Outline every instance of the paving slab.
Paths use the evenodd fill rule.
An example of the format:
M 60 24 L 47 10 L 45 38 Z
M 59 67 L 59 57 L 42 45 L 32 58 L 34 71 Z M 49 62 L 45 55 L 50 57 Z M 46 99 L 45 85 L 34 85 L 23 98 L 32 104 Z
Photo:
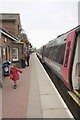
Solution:
M 28 111 L 27 112 L 27 118 L 42 118 L 42 113 L 41 108 L 37 107 L 32 108 L 34 107 L 30 107 Z
M 59 98 L 57 95 L 41 95 L 41 99 L 42 109 L 54 109 L 59 108 L 57 109 L 63 108 L 64 108 L 64 107 Z
M 47 110 L 43 110 L 43 118 L 68 118 L 71 117 L 67 114 L 69 113 L 66 113 L 65 109 L 47 109 L 49 110 L 45 109 Z
M 42 114 L 41 105 L 40 97 L 39 88 L 37 76 L 37 70 L 35 66 L 36 66 L 35 57 L 36 56 L 32 55 L 32 61 L 33 59 L 32 64 L 31 72 L 30 83 L 29 97 L 28 101 L 27 114 L 26 112 L 27 116 L 26 114 L 27 118 L 42 118 Z
M 56 94 L 53 87 L 51 86 L 44 86 L 46 87 L 43 86 L 39 86 L 40 94 L 42 95 L 46 95 L 51 94 L 49 95 L 53 94 Z

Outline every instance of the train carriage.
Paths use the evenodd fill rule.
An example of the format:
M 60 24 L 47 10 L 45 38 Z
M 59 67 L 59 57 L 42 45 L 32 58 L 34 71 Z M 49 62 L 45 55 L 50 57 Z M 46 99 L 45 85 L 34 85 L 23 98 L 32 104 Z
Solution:
M 77 26 L 77 27 L 69 31 L 68 32 L 58 36 L 57 38 L 51 41 L 39 49 L 37 55 L 38 53 L 38 55 L 42 60 L 43 61 L 52 69 L 63 82 L 66 87 L 70 90 L 69 93 L 78 104 L 80 107 L 79 97 L 80 99 L 80 57 L 79 53 L 80 43 L 80 26 Z M 76 96 L 76 101 L 75 99 Z

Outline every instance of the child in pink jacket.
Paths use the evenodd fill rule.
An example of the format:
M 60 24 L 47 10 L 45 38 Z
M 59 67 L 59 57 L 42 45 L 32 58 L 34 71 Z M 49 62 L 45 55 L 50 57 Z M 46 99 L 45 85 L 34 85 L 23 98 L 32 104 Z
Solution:
M 10 69 L 10 80 L 11 78 L 14 82 L 14 88 L 15 90 L 17 85 L 16 84 L 17 80 L 19 80 L 19 76 L 18 72 L 22 73 L 22 71 L 16 67 L 15 68 L 15 64 L 12 64 L 11 68 Z

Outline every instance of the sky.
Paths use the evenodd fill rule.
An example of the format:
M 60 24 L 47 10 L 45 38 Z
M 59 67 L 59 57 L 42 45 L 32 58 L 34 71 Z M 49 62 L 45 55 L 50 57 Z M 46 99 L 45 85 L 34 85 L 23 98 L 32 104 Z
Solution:
M 27 35 L 29 40 L 33 46 L 34 47 L 38 48 L 50 41 L 54 39 L 59 35 L 66 32 L 75 27 L 78 26 L 78 3 L 80 0 L 0 0 L 0 13 L 19 13 L 20 15 L 21 23 L 22 27 Z

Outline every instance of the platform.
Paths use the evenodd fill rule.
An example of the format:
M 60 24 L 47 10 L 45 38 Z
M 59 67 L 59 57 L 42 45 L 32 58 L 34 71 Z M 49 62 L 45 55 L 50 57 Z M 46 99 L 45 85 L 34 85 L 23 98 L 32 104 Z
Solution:
M 62 99 L 55 87 L 51 81 L 51 80 L 44 69 L 40 62 L 35 54 L 32 56 L 33 62 L 32 64 L 33 66 L 31 70 L 30 88 L 29 95 L 28 105 L 27 112 L 27 116 L 28 118 L 33 117 L 31 118 L 36 117 L 43 118 L 73 118 L 73 117 L 70 112 L 69 110 Z
M 2 96 L 3 100 L 2 109 L 3 107 L 2 116 L 4 118 L 73 118 L 73 117 L 68 108 L 59 94 L 57 90 L 51 81 L 51 80 L 44 69 L 37 57 L 35 53 L 32 53 L 30 59 L 30 66 L 23 69 L 22 68 L 23 72 L 20 76 L 20 82 L 19 80 L 17 84 L 17 88 L 15 91 L 13 88 L 12 81 L 9 80 L 9 77 L 5 78 L 3 81 L 3 89 Z

